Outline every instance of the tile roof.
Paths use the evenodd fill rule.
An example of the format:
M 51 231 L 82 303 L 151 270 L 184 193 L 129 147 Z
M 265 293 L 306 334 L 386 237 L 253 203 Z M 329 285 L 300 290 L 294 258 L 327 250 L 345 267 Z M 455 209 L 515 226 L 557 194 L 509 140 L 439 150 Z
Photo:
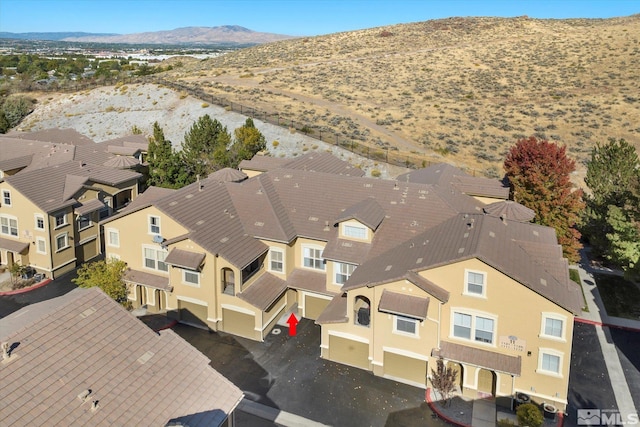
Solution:
M 22 168 L 26 171 L 63 163 L 73 160 L 75 153 L 76 147 L 70 144 L 49 143 L 40 141 L 26 140 L 4 136 L 0 136 L 0 164 L 2 164 L 2 170 L 11 170 L 15 166 Z M 30 163 L 26 162 L 30 155 Z
M 122 169 L 131 169 L 140 166 L 140 161 L 133 157 L 122 155 L 117 156 L 109 159 L 103 163 L 103 165 L 111 168 Z
M 324 259 L 355 264 L 358 265 L 363 263 L 366 259 L 372 246 L 369 242 L 361 242 L 345 239 L 336 238 L 330 240 L 326 245 L 322 255 Z
M 432 357 L 441 357 L 448 360 L 469 364 L 496 371 L 518 376 L 521 374 L 521 356 L 514 357 L 500 353 L 449 342 L 441 340 L 440 349 L 432 349 Z
M 80 204 L 79 206 L 74 209 L 76 213 L 80 215 L 84 215 L 100 210 L 106 206 L 103 202 L 96 198 L 85 202 Z
M 281 158 L 259 155 L 255 155 L 252 159 L 248 160 L 242 160 L 239 165 L 239 170 L 253 170 L 261 172 L 265 172 L 270 170 L 277 169 L 282 167 L 290 161 L 290 159 Z
M 208 178 L 213 180 L 225 182 L 239 182 L 245 180 L 248 176 L 243 172 L 239 170 L 231 168 L 223 168 L 209 175 Z
M 314 323 L 318 324 L 346 323 L 348 321 L 347 310 L 347 297 L 346 293 L 342 293 L 333 297 L 333 298 L 323 312 L 318 317 Z
M 71 199 L 82 186 L 91 182 L 96 182 L 114 186 L 132 180 L 138 179 L 142 176 L 136 172 L 125 170 L 118 170 L 95 165 L 89 165 L 76 161 L 69 161 L 65 163 L 28 171 L 24 171 L 15 175 L 6 177 L 5 181 L 40 208 L 46 212 L 51 212 L 73 204 L 75 200 Z
M 244 160 L 240 162 L 239 169 L 253 170 L 263 172 L 284 168 L 289 169 L 303 170 L 360 177 L 366 174 L 361 169 L 357 168 L 346 161 L 340 159 L 329 153 L 317 152 L 312 152 L 298 157 L 292 160 L 267 156 L 257 155 L 250 160 Z
M 28 306 L 0 320 L 0 339 L 12 344 L 11 357 L 0 368 L 0 402 L 0 417 L 5 425 L 81 425 L 102 426 L 125 425 L 166 425 L 174 419 L 192 427 L 221 425 L 243 397 L 242 391 L 208 365 L 210 360 L 171 330 L 154 332 L 99 290 L 78 288 L 61 297 Z M 90 409 L 97 400 L 97 409 Z
M 13 252 L 18 253 L 23 253 L 29 246 L 30 242 L 24 242 L 0 237 L 0 248 Z
M 378 307 L 379 311 L 388 313 L 401 315 L 417 319 L 424 320 L 426 319 L 429 301 L 429 298 L 424 298 L 402 294 L 384 289 L 381 296 Z
M 167 291 L 172 291 L 172 287 L 169 282 L 169 278 L 167 277 L 128 268 L 125 272 L 123 278 L 125 282 L 136 285 L 140 285 Z
M 405 278 L 407 271 L 417 272 L 443 265 L 472 258 L 477 258 L 558 305 L 575 314 L 581 313 L 581 299 L 579 286 L 567 278 L 566 259 L 562 258 L 553 229 L 532 224 L 513 221 L 504 222 L 495 217 L 479 214 L 461 214 L 401 244 L 377 258 L 371 259 L 355 270 L 342 289 L 347 290 L 365 286 L 371 286 Z M 533 244 L 547 247 L 536 253 L 560 254 L 556 257 L 552 255 L 541 257 L 532 250 L 527 251 Z
M 354 219 L 365 225 L 372 230 L 375 231 L 378 227 L 385 217 L 385 213 L 381 206 L 372 198 L 368 198 L 357 203 L 344 210 L 334 222 L 337 223 L 349 220 Z
M 107 152 L 110 153 L 116 154 L 122 156 L 132 156 L 136 154 L 140 151 L 137 147 L 132 147 L 113 145 L 108 145 L 107 148 Z
M 177 267 L 184 268 L 192 270 L 198 270 L 202 264 L 205 258 L 206 254 L 193 252 L 176 248 L 172 248 L 166 257 L 164 261 L 167 264 Z
M 140 194 L 134 199 L 124 208 L 117 214 L 104 219 L 101 223 L 106 223 L 136 211 L 151 206 L 156 201 L 171 194 L 177 190 L 173 189 L 170 189 L 152 186 L 149 186 L 144 192 Z
M 505 185 L 499 180 L 472 176 L 454 166 L 443 163 L 439 163 L 431 166 L 399 175 L 396 179 L 400 182 L 409 182 L 420 183 L 430 185 L 437 185 L 443 187 L 452 186 L 465 194 L 473 196 L 482 196 L 506 199 L 509 197 L 509 187 Z
M 0 160 L 0 170 L 7 171 L 24 168 L 28 166 L 32 163 L 33 154 L 27 154 L 27 155 Z
M 6 135 L 12 138 L 32 140 L 51 143 L 68 144 L 79 146 L 93 144 L 96 142 L 72 128 L 65 128 L 63 129 L 55 128 L 36 131 L 24 132 L 12 132 Z
M 301 269 L 294 269 L 288 276 L 286 283 L 287 287 L 300 290 L 306 290 L 315 293 L 330 296 L 336 295 L 334 292 L 327 291 L 326 286 L 326 274 L 299 268 Z
M 524 206 L 514 201 L 508 200 L 496 202 L 483 207 L 483 211 L 488 214 L 509 220 L 512 220 L 524 222 L 529 222 L 533 220 L 535 216 L 535 212 L 531 209 Z
M 243 300 L 263 311 L 265 311 L 287 290 L 287 285 L 285 281 L 270 273 L 264 273 L 242 292 L 237 294 L 238 297 Z

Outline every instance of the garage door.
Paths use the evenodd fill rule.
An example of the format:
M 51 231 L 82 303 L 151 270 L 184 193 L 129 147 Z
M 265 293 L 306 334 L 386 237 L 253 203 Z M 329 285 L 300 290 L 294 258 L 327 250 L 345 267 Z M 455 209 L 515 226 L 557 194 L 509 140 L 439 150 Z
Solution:
M 202 305 L 197 304 L 180 300 L 178 300 L 179 316 L 179 321 L 182 323 L 190 324 L 190 325 L 202 328 L 208 328 L 206 320 L 207 318 L 207 307 Z
M 223 309 L 223 326 L 225 332 L 254 339 L 255 331 L 255 316 L 228 309 Z
M 305 309 L 304 311 L 305 317 L 313 320 L 317 319 L 320 314 L 327 306 L 331 300 L 319 298 L 307 295 L 306 294 L 304 304 Z
M 364 369 L 369 369 L 369 362 L 368 358 L 369 354 L 369 347 L 368 343 L 359 342 L 344 338 L 330 335 L 329 340 L 329 356 L 330 360 Z
M 426 384 L 427 365 L 426 361 L 410 357 L 389 352 L 384 352 L 384 358 L 383 362 L 385 375 L 399 379 L 403 379 L 414 384 L 418 384 L 422 385 Z
M 77 262 L 80 263 L 90 260 L 97 256 L 97 244 L 95 239 L 91 241 L 86 243 L 79 247 L 79 250 L 76 251 L 76 255 L 78 258 Z

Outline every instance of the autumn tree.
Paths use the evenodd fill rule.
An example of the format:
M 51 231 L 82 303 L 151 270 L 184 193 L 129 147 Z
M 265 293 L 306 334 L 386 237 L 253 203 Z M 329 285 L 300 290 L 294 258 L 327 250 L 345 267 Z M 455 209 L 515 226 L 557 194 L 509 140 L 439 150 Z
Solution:
M 77 285 L 82 288 L 87 288 L 98 287 L 114 300 L 126 308 L 131 308 L 131 303 L 127 297 L 128 292 L 127 287 L 123 280 L 123 276 L 126 268 L 126 262 L 112 258 L 107 261 L 103 260 L 96 261 L 83 264 L 77 271 L 77 277 L 71 280 Z
M 458 373 L 451 367 L 446 367 L 442 358 L 438 358 L 436 362 L 436 369 L 431 368 L 431 382 L 434 388 L 440 395 L 443 401 L 443 406 L 447 405 L 450 401 L 453 393 L 456 387 L 456 380 Z
M 263 134 L 256 128 L 252 119 L 251 118 L 247 118 L 244 125 L 234 130 L 234 139 L 233 143 L 227 152 L 227 160 L 225 167 L 237 168 L 242 160 L 249 160 L 257 153 L 265 149 L 266 147 L 266 140 Z
M 153 126 L 153 136 L 149 140 L 147 160 L 149 167 L 149 176 L 147 182 L 150 185 L 167 188 L 176 188 L 180 187 L 185 179 L 182 173 L 183 169 L 179 155 L 173 150 L 171 141 L 167 140 L 164 135 L 164 131 L 156 121 Z
M 518 140 L 515 146 L 510 149 L 504 162 L 504 166 L 510 185 L 513 200 L 533 210 L 536 214 L 533 222 L 554 228 L 558 238 L 558 242 L 562 245 L 564 256 L 574 263 L 580 258 L 578 252 L 581 247 L 580 238 L 581 234 L 576 228 L 580 218 L 580 213 L 584 206 L 582 199 L 582 191 L 574 188 L 570 180 L 570 175 L 575 169 L 575 161 L 566 156 L 566 149 L 548 141 L 531 138 Z
M 591 193 L 585 196 L 587 207 L 585 214 L 585 224 L 583 230 L 596 254 L 619 266 L 630 276 L 640 276 L 640 161 L 636 149 L 623 139 L 617 140 L 611 139 L 604 145 L 597 144 L 592 151 L 591 158 L 587 164 L 587 172 L 585 181 Z
M 198 176 L 201 178 L 205 178 L 211 173 L 221 168 L 226 160 L 226 152 L 231 142 L 231 136 L 225 127 L 217 119 L 212 119 L 208 114 L 199 118 L 185 134 L 181 155 L 184 166 L 186 170 L 187 178 L 186 184 L 195 182 Z

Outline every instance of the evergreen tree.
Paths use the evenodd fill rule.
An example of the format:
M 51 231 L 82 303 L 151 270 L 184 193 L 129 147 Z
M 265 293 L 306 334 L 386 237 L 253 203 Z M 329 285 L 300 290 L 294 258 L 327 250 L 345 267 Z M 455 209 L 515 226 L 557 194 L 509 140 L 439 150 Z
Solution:
M 231 137 L 226 128 L 218 120 L 212 119 L 208 114 L 199 118 L 185 134 L 184 142 L 182 146 L 182 159 L 186 169 L 187 183 L 195 182 L 198 176 L 201 178 L 205 178 L 212 172 L 226 166 L 226 151 L 231 141 Z
M 234 142 L 228 152 L 227 158 L 228 160 L 227 165 L 228 167 L 237 168 L 241 160 L 250 159 L 257 153 L 265 149 L 266 147 L 266 141 L 264 136 L 255 126 L 251 118 L 247 118 L 244 125 L 235 129 L 234 134 L 235 137 Z
M 584 232 L 590 242 L 595 253 L 616 264 L 632 275 L 640 273 L 640 212 L 640 160 L 635 148 L 623 139 L 618 140 L 610 139 L 606 145 L 597 144 L 592 151 L 591 158 L 587 165 L 587 174 L 584 181 L 592 192 L 585 197 L 587 205 Z
M 562 245 L 564 256 L 574 263 L 579 259 L 578 251 L 581 247 L 579 240 L 581 235 L 575 227 L 579 220 L 579 214 L 584 206 L 581 190 L 575 190 L 570 180 L 570 175 L 575 169 L 575 161 L 567 157 L 565 148 L 544 140 L 538 140 L 534 137 L 518 140 L 516 145 L 510 149 L 504 164 L 506 175 L 510 183 L 512 196 L 514 200 L 533 210 L 537 214 L 533 221 L 538 224 L 553 227 L 556 231 L 558 242 Z
M 181 171 L 185 169 L 181 167 L 180 158 L 173 150 L 171 141 L 165 138 L 163 130 L 156 121 L 153 126 L 153 136 L 149 142 L 147 161 L 149 166 L 149 176 L 147 181 L 149 185 L 167 188 L 179 188 L 185 179 Z

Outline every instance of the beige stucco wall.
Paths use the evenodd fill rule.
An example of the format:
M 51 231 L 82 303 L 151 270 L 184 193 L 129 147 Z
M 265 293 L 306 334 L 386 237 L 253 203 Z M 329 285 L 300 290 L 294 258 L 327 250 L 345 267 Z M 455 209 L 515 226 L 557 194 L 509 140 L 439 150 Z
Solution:
M 573 328 L 573 315 L 552 302 L 477 259 L 469 260 L 421 272 L 422 276 L 450 291 L 450 298 L 447 304 L 443 305 L 441 331 L 442 339 L 464 345 L 514 356 L 522 356 L 522 369 L 521 376 L 515 378 L 515 391 L 521 391 L 537 397 L 541 400 L 552 401 L 562 405 L 566 403 Z M 466 313 L 483 315 L 496 318 L 494 344 L 487 344 L 454 337 L 452 329 L 453 313 L 458 308 Z M 561 354 L 561 376 L 556 376 L 543 373 L 538 371 L 540 349 L 550 349 Z M 486 297 L 464 295 L 466 270 L 486 273 Z M 564 332 L 563 339 L 546 338 L 541 336 L 543 313 L 552 313 L 564 319 Z M 498 373 L 497 395 L 512 395 L 512 380 L 510 375 Z M 527 343 L 521 351 L 500 348 L 500 337 L 514 336 Z M 468 391 L 474 391 L 477 386 L 477 369 L 469 367 L 465 373 L 464 387 Z

